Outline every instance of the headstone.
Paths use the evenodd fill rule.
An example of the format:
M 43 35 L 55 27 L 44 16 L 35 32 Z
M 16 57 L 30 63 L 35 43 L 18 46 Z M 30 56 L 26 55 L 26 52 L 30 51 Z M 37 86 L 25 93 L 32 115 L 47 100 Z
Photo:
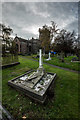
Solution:
M 49 51 L 49 58 L 45 60 L 47 61 L 51 60 L 50 54 L 51 54 Z
M 49 60 L 51 60 L 50 54 L 51 54 L 49 51 Z

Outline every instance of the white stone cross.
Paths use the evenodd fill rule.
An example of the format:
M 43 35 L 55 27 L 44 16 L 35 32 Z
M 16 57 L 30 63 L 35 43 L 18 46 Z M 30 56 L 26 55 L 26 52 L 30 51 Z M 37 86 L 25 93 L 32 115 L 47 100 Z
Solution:
M 43 68 L 42 57 L 42 50 L 40 48 L 39 53 L 39 68 Z
M 50 54 L 51 54 L 49 51 L 49 58 L 44 61 L 47 61 L 51 60 Z
M 49 58 L 47 59 L 51 60 L 50 53 L 49 51 Z

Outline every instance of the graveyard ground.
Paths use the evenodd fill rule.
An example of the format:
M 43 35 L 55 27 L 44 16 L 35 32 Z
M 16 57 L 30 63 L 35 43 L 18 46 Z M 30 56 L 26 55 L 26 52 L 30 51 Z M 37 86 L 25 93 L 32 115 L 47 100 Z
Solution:
M 31 69 L 36 69 L 38 66 L 38 62 L 27 59 L 20 57 L 19 58 L 20 64 L 16 66 L 8 68 L 2 70 L 2 89 L 2 100 L 3 104 L 7 109 L 14 117 L 16 120 L 20 120 L 22 117 L 23 116 L 30 119 L 31 120 L 35 119 L 35 120 L 39 118 L 45 118 L 49 119 L 56 118 L 74 118 L 74 119 L 78 118 L 78 74 L 73 72 L 68 71 L 57 68 L 51 67 L 48 65 L 44 65 L 44 68 L 49 72 L 57 73 L 57 77 L 55 82 L 54 97 L 51 97 L 49 96 L 44 105 L 42 105 L 30 99 L 22 93 L 17 91 L 9 86 L 8 85 L 8 81 L 15 77 L 20 75 Z
M 49 61 L 44 60 L 47 59 L 43 57 L 43 62 L 47 63 L 58 66 L 65 68 L 67 68 L 73 70 L 80 71 L 80 66 L 79 68 L 80 62 L 71 62 L 72 58 L 77 56 L 72 56 L 64 57 L 64 62 L 60 62 L 62 61 L 58 59 L 60 58 L 56 57 L 58 56 L 56 55 L 50 58 L 52 59 Z M 38 60 L 39 59 L 35 57 L 38 55 L 32 55 L 30 56 L 25 56 L 26 58 Z M 47 55 L 47 57 L 48 57 L 48 56 Z

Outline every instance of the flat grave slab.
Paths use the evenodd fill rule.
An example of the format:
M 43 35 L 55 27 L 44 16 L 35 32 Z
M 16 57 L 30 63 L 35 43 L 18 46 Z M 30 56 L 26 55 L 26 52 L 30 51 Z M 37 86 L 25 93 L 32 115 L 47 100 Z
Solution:
M 56 77 L 56 73 L 46 73 L 46 75 L 45 75 L 42 77 L 41 77 L 39 81 L 35 80 L 35 85 L 34 83 L 31 79 L 31 81 L 28 80 L 27 82 L 27 77 L 34 73 L 34 71 L 30 70 L 32 71 L 28 71 L 28 72 L 13 79 L 9 81 L 8 80 L 8 85 L 9 85 L 15 88 L 20 91 L 24 92 L 24 94 L 25 94 L 29 97 L 35 100 L 36 100 L 41 103 L 44 103 L 47 97 L 47 92 L 50 87 L 54 82 Z

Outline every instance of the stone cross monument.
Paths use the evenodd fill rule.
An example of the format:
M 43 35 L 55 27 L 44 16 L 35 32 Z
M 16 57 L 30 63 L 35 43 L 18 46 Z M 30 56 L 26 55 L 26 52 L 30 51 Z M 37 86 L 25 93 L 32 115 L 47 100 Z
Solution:
M 43 68 L 42 57 L 42 50 L 40 48 L 39 53 L 39 68 Z

